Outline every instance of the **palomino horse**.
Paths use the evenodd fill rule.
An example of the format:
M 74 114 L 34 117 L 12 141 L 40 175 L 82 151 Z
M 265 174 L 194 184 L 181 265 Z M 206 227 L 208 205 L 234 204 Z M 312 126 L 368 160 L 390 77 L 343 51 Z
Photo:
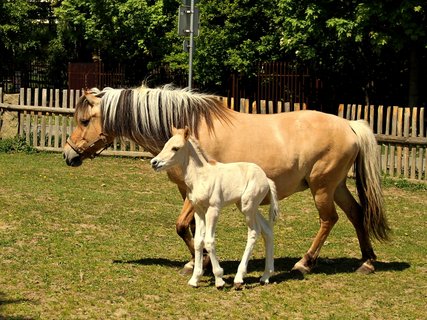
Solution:
M 76 107 L 75 117 L 77 125 L 64 148 L 64 157 L 68 165 L 76 166 L 112 141 L 114 137 L 127 137 L 157 156 L 170 136 L 170 127 L 189 127 L 203 149 L 211 158 L 224 163 L 241 161 L 257 163 L 276 184 L 278 198 L 282 199 L 309 187 L 320 216 L 320 227 L 309 249 L 293 269 L 304 274 L 311 271 L 319 255 L 321 248 L 338 219 L 335 203 L 343 210 L 355 228 L 362 255 L 362 263 L 357 272 L 366 273 L 373 272 L 376 257 L 371 244 L 371 239 L 387 240 L 390 230 L 385 216 L 375 136 L 365 121 L 349 121 L 335 116 L 314 111 L 304 111 L 267 115 L 258 115 L 239 113 L 225 107 L 217 97 L 193 92 L 185 89 L 175 89 L 168 86 L 161 88 L 109 89 L 95 95 L 88 93 L 81 97 Z M 187 198 L 177 222 L 177 232 L 184 240 L 194 257 L 194 247 L 189 227 L 195 211 Z M 356 201 L 346 186 L 347 172 L 355 163 L 356 183 L 360 204 Z M 186 188 L 181 172 L 170 168 L 168 177 L 177 184 L 182 196 L 186 197 Z
M 274 262 L 273 253 L 274 249 L 273 232 L 273 225 L 278 213 L 278 203 L 275 184 L 260 167 L 253 163 L 239 162 L 225 164 L 211 160 L 207 157 L 196 141 L 191 138 L 189 128 L 177 129 L 173 127 L 172 132 L 173 136 L 168 140 L 160 153 L 150 161 L 154 170 L 160 171 L 176 167 L 181 171 L 185 183 L 188 189 L 187 196 L 195 210 L 196 233 L 194 238 L 195 254 L 195 264 L 192 276 L 188 284 L 196 288 L 203 273 L 203 251 L 205 247 L 210 257 L 216 288 L 222 288 L 225 283 L 222 278 L 223 272 L 216 255 L 215 242 L 215 231 L 221 208 L 229 204 L 236 204 L 238 208 L 245 216 L 248 229 L 248 235 L 246 247 L 234 281 L 235 287 L 240 288 L 243 283 L 243 278 L 247 272 L 247 265 L 257 238 L 260 232 L 264 236 L 266 260 L 264 273 L 261 278 L 260 283 L 268 283 L 270 277 L 274 271 Z M 267 195 L 270 200 L 269 224 L 259 212 L 259 206 Z

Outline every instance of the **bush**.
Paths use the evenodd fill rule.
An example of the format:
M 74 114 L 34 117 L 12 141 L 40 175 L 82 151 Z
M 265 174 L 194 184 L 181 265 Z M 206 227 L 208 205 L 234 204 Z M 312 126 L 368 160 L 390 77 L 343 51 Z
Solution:
M 22 138 L 16 137 L 14 138 L 0 139 L 0 152 L 3 153 L 12 153 L 16 152 L 31 153 L 36 153 L 37 151 L 36 149 L 26 143 L 25 138 Z

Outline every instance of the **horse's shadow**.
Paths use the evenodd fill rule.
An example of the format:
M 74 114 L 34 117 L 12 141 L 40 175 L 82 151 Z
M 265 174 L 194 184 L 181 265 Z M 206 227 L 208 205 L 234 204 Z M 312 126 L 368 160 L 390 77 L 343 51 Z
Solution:
M 335 274 L 352 273 L 356 271 L 361 266 L 361 260 L 354 258 L 319 258 L 315 267 L 312 272 L 314 274 L 324 274 L 331 275 Z M 278 283 L 286 281 L 297 280 L 302 280 L 305 278 L 299 273 L 290 271 L 299 258 L 293 257 L 284 257 L 282 258 L 275 258 L 275 275 L 270 278 L 270 282 Z M 162 258 L 142 258 L 137 260 L 114 260 L 113 263 L 135 264 L 144 266 L 157 265 L 179 269 L 186 263 L 179 260 L 173 260 Z M 264 268 L 265 259 L 251 259 L 248 266 L 248 274 L 245 278 L 245 283 L 248 285 L 259 283 L 259 277 L 250 275 L 251 272 L 262 272 Z M 409 268 L 410 264 L 406 262 L 394 261 L 396 262 L 375 262 L 376 272 L 393 271 L 402 271 Z M 232 283 L 233 277 L 237 270 L 240 261 L 236 260 L 228 260 L 220 262 L 225 274 L 224 281 Z
M 0 292 L 0 319 L 17 320 L 32 320 L 33 318 L 21 316 L 11 316 L 3 314 L 2 307 L 9 304 L 13 304 L 26 303 L 30 302 L 33 303 L 33 301 L 28 299 L 8 299 L 4 293 Z

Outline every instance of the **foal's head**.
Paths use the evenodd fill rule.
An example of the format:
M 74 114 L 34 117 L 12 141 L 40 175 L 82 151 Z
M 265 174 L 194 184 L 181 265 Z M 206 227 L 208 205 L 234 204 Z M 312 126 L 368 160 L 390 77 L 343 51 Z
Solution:
M 168 140 L 160 153 L 154 158 L 151 161 L 152 168 L 156 171 L 160 171 L 168 169 L 177 165 L 183 164 L 186 157 L 188 157 L 188 142 L 190 135 L 190 131 L 188 127 L 184 129 L 178 129 L 173 126 L 171 131 L 172 137 Z

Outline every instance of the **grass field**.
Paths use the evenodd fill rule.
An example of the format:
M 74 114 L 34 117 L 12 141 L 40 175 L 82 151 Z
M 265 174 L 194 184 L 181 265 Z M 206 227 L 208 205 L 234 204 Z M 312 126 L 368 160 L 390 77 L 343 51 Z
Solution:
M 341 211 L 339 221 L 329 237 L 315 271 L 303 279 L 293 277 L 289 272 L 294 263 L 306 252 L 318 228 L 318 217 L 309 192 L 299 193 L 281 202 L 281 217 L 275 227 L 275 257 L 276 273 L 270 285 L 260 286 L 257 281 L 263 270 L 263 246 L 261 241 L 257 244 L 243 291 L 232 290 L 232 283 L 246 240 L 246 228 L 241 214 L 233 208 L 225 209 L 220 217 L 217 235 L 217 253 L 225 270 L 227 286 L 222 292 L 215 289 L 212 276 L 208 273 L 203 277 L 200 288 L 194 289 L 187 286 L 188 277 L 179 275 L 179 271 L 189 257 L 187 250 L 175 232 L 175 221 L 182 203 L 175 187 L 162 173 L 153 173 L 147 161 L 104 157 L 89 161 L 79 168 L 68 168 L 59 154 L 0 153 L 0 319 L 427 319 L 427 194 L 425 186 L 389 182 L 384 189 L 389 221 L 393 229 L 393 241 L 385 244 L 373 243 L 379 260 L 376 273 L 366 276 L 353 273 L 359 264 L 360 253 L 354 230 Z

